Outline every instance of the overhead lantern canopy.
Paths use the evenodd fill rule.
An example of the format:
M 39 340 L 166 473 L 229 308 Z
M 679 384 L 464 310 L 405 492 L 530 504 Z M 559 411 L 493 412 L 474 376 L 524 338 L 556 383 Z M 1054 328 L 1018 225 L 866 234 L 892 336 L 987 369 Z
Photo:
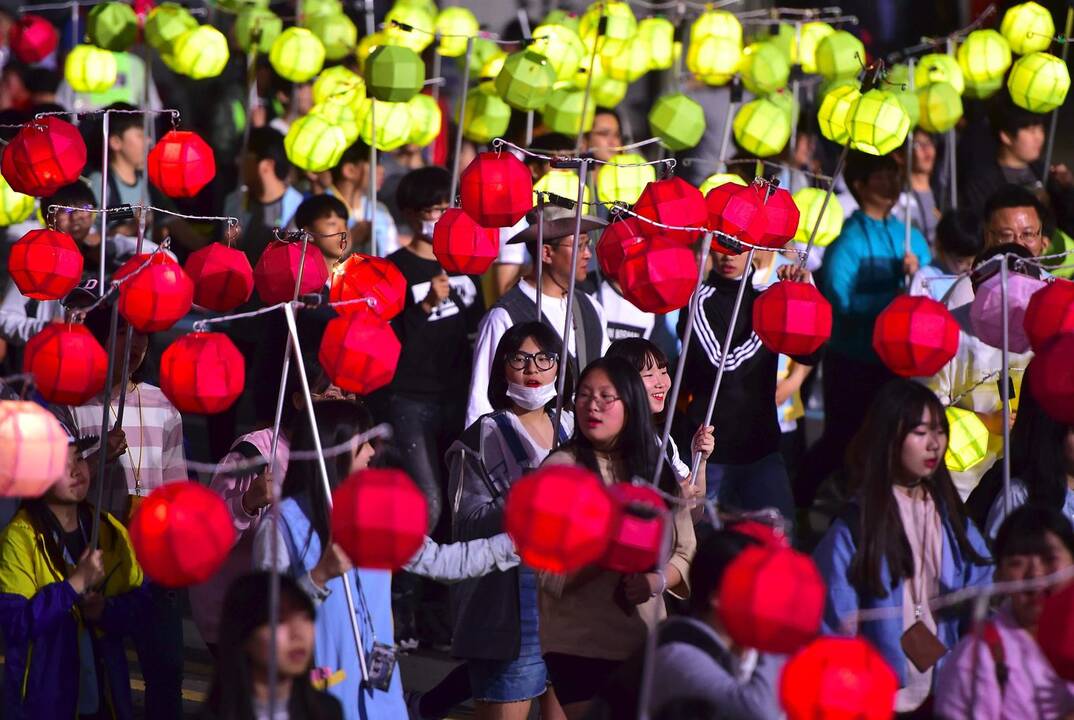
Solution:
M 872 89 L 863 94 L 853 105 L 848 114 L 851 145 L 855 149 L 872 155 L 885 155 L 904 144 L 910 125 L 910 119 L 898 100 L 892 93 L 877 89 Z
M 477 19 L 472 11 L 465 7 L 456 6 L 442 8 L 437 16 L 435 24 L 436 31 L 440 37 L 437 52 L 444 57 L 459 57 L 465 55 L 467 44 L 467 38 L 477 36 L 480 30 L 480 26 Z
M 124 52 L 135 42 L 138 30 L 138 19 L 134 10 L 130 5 L 119 2 L 106 2 L 95 6 L 90 10 L 86 21 L 87 35 L 91 43 L 103 49 L 115 52 Z
M 659 98 L 649 112 L 648 119 L 652 134 L 660 138 L 662 144 L 671 151 L 676 152 L 688 149 L 697 145 L 704 134 L 706 126 L 704 111 L 699 103 L 682 93 L 673 93 Z
M 1049 113 L 1063 104 L 1070 86 L 1070 76 L 1065 63 L 1054 55 L 1042 52 L 1035 52 L 1020 58 L 1014 63 L 1007 79 L 1007 86 L 1012 100 L 1016 105 L 1035 113 Z
M 385 102 L 406 102 L 422 89 L 425 78 L 425 67 L 420 57 L 413 51 L 404 47 L 385 45 L 375 49 L 367 59 L 364 66 L 364 73 L 367 92 L 372 97 Z
M 737 111 L 733 124 L 734 137 L 739 146 L 752 155 L 759 157 L 768 157 L 779 154 L 786 146 L 791 134 L 791 117 L 780 106 L 766 98 L 759 98 L 745 104 Z
M 508 56 L 495 81 L 495 88 L 504 101 L 513 108 L 523 111 L 540 110 L 546 104 L 556 78 L 555 73 L 547 59 L 541 54 L 526 49 Z
M 1046 8 L 1035 2 L 1030 1 L 1012 7 L 1007 10 L 1001 22 L 1000 31 L 1009 43 L 1012 51 L 1020 55 L 1046 50 L 1050 47 L 1056 31 L 1051 12 Z
M 965 95 L 976 98 L 986 98 L 998 90 L 1002 85 L 1003 79 L 1011 65 L 1012 60 L 1010 44 L 1000 33 L 990 28 L 972 31 L 958 48 L 957 59 L 965 81 Z
M 272 45 L 269 57 L 270 63 L 277 74 L 289 81 L 299 83 L 309 82 L 322 70 L 325 57 L 325 49 L 323 43 L 309 29 L 298 27 L 290 27 L 283 31 Z
M 93 45 L 82 44 L 76 46 L 68 53 L 64 66 L 64 77 L 73 90 L 78 93 L 99 93 L 108 90 L 115 84 L 117 77 L 117 65 L 115 57 L 110 51 L 104 50 Z
M 930 133 L 941 133 L 951 129 L 955 126 L 963 114 L 963 106 L 961 98 L 955 88 L 946 82 L 937 82 L 918 89 L 916 93 L 919 103 L 918 123 L 923 130 Z
M 814 74 L 818 73 L 816 61 L 816 51 L 819 44 L 824 38 L 836 31 L 832 26 L 824 22 L 815 21 L 802 24 L 800 39 L 797 46 L 797 59 L 805 73 Z
M 756 95 L 768 95 L 786 86 L 790 72 L 790 66 L 784 53 L 771 42 L 754 42 L 744 49 L 739 65 L 739 70 L 743 83 L 748 91 Z
M 855 77 L 864 66 L 866 59 L 866 54 L 864 46 L 860 40 L 849 32 L 842 30 L 838 30 L 827 35 L 818 43 L 815 54 L 816 66 L 819 73 L 829 80 L 845 77 Z
M 256 50 L 260 53 L 268 53 L 283 29 L 283 23 L 280 17 L 269 9 L 255 6 L 249 6 L 240 11 L 235 23 L 235 31 L 236 39 L 241 49 L 248 54 L 254 47 L 254 36 L 257 40 Z

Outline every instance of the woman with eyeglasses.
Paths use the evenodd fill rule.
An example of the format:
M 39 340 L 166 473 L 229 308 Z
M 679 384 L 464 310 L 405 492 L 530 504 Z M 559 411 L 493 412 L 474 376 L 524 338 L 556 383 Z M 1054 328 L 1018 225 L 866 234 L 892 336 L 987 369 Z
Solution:
M 652 628 L 666 617 L 663 595 L 667 591 L 680 598 L 689 596 L 688 571 L 696 546 L 691 514 L 685 503 L 669 503 L 671 523 L 670 557 L 667 562 L 647 573 L 626 575 L 592 566 L 568 575 L 542 574 L 540 600 L 540 641 L 554 692 L 569 720 L 583 717 L 596 693 L 619 665 L 639 650 Z M 593 472 L 607 485 L 631 481 L 636 477 L 651 481 L 659 464 L 658 486 L 665 492 L 681 498 L 676 476 L 659 457 L 659 446 L 653 442 L 652 414 L 647 391 L 636 368 L 624 358 L 612 357 L 594 361 L 581 374 L 575 399 L 575 432 L 570 442 L 549 457 L 544 464 L 576 464 Z
M 471 425 L 447 453 L 450 470 L 449 499 L 452 509 L 454 541 L 491 537 L 503 531 L 504 502 L 512 484 L 543 461 L 554 447 L 566 441 L 574 425 L 571 413 L 563 412 L 557 433 L 552 420 L 557 397 L 556 382 L 562 350 L 561 338 L 548 326 L 536 321 L 513 326 L 502 337 L 494 354 L 487 395 L 494 410 Z M 499 719 L 527 718 L 533 698 L 541 697 L 542 717 L 553 717 L 554 697 L 546 693 L 547 675 L 538 640 L 537 582 L 533 570 L 520 566 L 451 587 L 454 619 L 453 656 L 466 659 L 478 718 Z M 571 396 L 571 378 L 568 366 L 565 394 Z

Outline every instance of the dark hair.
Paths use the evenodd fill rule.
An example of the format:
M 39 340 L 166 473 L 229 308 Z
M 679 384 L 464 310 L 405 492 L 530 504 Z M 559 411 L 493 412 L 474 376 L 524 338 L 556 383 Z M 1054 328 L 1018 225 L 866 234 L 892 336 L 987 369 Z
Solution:
M 881 172 L 890 171 L 898 172 L 898 164 L 893 154 L 877 156 L 858 151 L 852 151 L 848 153 L 844 171 L 844 178 L 847 186 L 853 196 L 858 200 L 858 192 L 855 187 L 857 182 L 867 183 L 870 177 Z
M 358 139 L 347 148 L 342 155 L 339 161 L 331 170 L 331 175 L 334 182 L 338 182 L 342 177 L 342 169 L 345 164 L 360 164 L 369 162 L 371 154 L 370 147 L 362 140 Z
M 967 208 L 961 208 L 956 210 L 950 210 L 943 215 L 936 227 L 936 244 L 939 249 L 952 256 L 962 258 L 977 256 L 984 248 L 983 233 L 979 214 Z
M 1003 558 L 1020 555 L 1044 555 L 1048 552 L 1046 534 L 1051 533 L 1057 536 L 1070 553 L 1074 556 L 1074 526 L 1057 506 L 1031 502 L 1014 510 L 1005 519 L 998 530 L 993 546 L 993 554 L 997 565 Z
M 396 193 L 396 203 L 400 210 L 406 210 L 417 211 L 450 201 L 451 174 L 444 168 L 437 166 L 428 166 L 410 171 L 400 180 Z
M 575 140 L 562 133 L 550 132 L 534 138 L 529 147 L 536 151 L 549 151 L 554 152 L 573 151 L 575 144 Z
M 984 223 L 990 222 L 993 216 L 997 211 L 1005 209 L 1029 207 L 1034 209 L 1037 213 L 1042 225 L 1047 223 L 1048 213 L 1042 202 L 1034 193 L 1019 185 L 1007 184 L 994 191 L 986 200 L 984 208 Z
M 77 180 L 60 188 L 50 196 L 41 200 L 41 210 L 46 216 L 50 205 L 61 205 L 75 207 L 86 205 L 93 207 L 97 205 L 96 197 L 87 183 L 81 180 Z
M 1032 259 L 1032 252 L 1018 243 L 1010 243 L 1004 243 L 984 249 L 974 259 L 974 267 L 982 266 L 971 274 L 971 284 L 975 290 L 985 281 L 1000 271 L 1001 261 L 984 266 L 981 265 L 992 258 L 1003 255 L 1007 255 L 1006 262 L 1009 270 L 1040 279 L 1040 267 L 1032 264 L 1022 264 L 1019 259 Z
M 1023 378 L 1016 419 L 1011 431 L 1010 441 L 1011 473 L 1023 482 L 1028 492 L 1028 502 L 1060 508 L 1064 505 L 1067 489 L 1067 463 L 1063 445 L 1072 426 L 1054 420 L 1041 408 L 1032 391 L 1029 372 Z
M 896 379 L 887 383 L 873 400 L 862 425 L 849 446 L 845 465 L 859 504 L 857 547 L 851 560 L 847 576 L 861 592 L 880 598 L 886 597 L 890 589 L 883 585 L 880 568 L 886 563 L 893 588 L 902 578 L 912 577 L 914 570 L 913 557 L 891 487 L 900 469 L 902 447 L 906 437 L 920 423 L 926 408 L 946 436 L 949 428 L 944 408 L 936 396 L 925 386 L 908 379 Z M 949 520 L 962 553 L 974 564 L 985 564 L 987 560 L 978 555 L 968 539 L 964 508 L 945 464 L 941 462 L 932 476 L 923 480 L 923 486 L 932 497 L 940 513 Z
M 30 68 L 25 76 L 25 83 L 29 91 L 33 93 L 55 93 L 59 87 L 62 77 L 57 71 L 40 66 L 34 66 Z
M 497 410 L 511 407 L 511 402 L 507 395 L 506 364 L 507 357 L 517 351 L 527 338 L 532 338 L 542 351 L 556 354 L 561 362 L 567 362 L 564 396 L 565 400 L 573 394 L 572 369 L 568 359 L 564 357 L 561 339 L 555 330 L 540 321 L 531 321 L 510 327 L 504 334 L 497 345 L 492 361 L 487 394 L 491 406 Z M 556 399 L 549 400 L 549 406 L 554 407 Z
M 1000 141 L 1000 133 L 1006 134 L 1013 140 L 1019 131 L 1029 127 L 1045 125 L 1045 116 L 1040 114 L 1031 112 L 1016 105 L 1005 91 L 992 104 L 989 113 L 989 123 L 996 141 Z
M 131 129 L 144 129 L 143 115 L 136 112 L 119 112 L 117 113 L 109 113 L 108 118 L 109 124 L 108 137 L 122 137 L 124 133 Z M 134 105 L 122 102 L 116 102 L 107 106 L 104 110 L 134 111 L 139 110 Z
M 345 221 L 349 220 L 349 213 L 346 205 L 337 197 L 327 194 L 321 194 L 311 196 L 303 200 L 297 208 L 294 215 L 294 223 L 299 229 L 310 230 L 316 221 L 323 218 L 328 218 L 334 215 Z
M 274 162 L 274 173 L 279 180 L 286 180 L 291 170 L 291 164 L 287 157 L 284 145 L 284 136 L 273 128 L 266 126 L 259 128 L 253 128 L 250 133 L 247 149 L 258 161 L 265 160 L 270 160 Z
M 691 593 L 688 601 L 690 614 L 696 617 L 706 617 L 712 613 L 711 602 L 712 596 L 718 591 L 724 572 L 729 564 L 747 547 L 760 546 L 760 542 L 754 538 L 730 529 L 721 529 L 710 533 L 699 543 L 696 553 L 690 565 L 689 578 Z
M 668 364 L 667 355 L 656 345 L 643 337 L 633 337 L 616 340 L 612 343 L 604 357 L 620 357 L 631 363 L 640 374 L 648 370 L 666 368 Z M 658 424 L 662 421 L 667 411 L 666 405 L 664 410 L 654 416 L 654 422 Z

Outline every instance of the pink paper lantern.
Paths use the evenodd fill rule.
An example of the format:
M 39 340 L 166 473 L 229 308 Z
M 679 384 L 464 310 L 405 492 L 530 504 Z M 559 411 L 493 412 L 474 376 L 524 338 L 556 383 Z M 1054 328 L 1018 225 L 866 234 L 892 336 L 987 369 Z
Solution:
M 652 221 L 674 227 L 704 228 L 708 214 L 704 198 L 698 189 L 681 178 L 675 176 L 662 180 L 650 181 L 643 190 L 633 208 L 635 214 Z M 668 230 L 643 221 L 638 224 L 642 233 L 649 237 L 660 235 L 684 245 L 690 245 L 697 238 L 698 232 L 690 230 Z
M 1026 309 L 1023 326 L 1032 348 L 1037 352 L 1051 338 L 1061 333 L 1074 332 L 1074 282 L 1060 279 L 1056 279 L 1045 287 L 1032 295 Z
M 832 329 L 832 309 L 830 304 L 811 283 L 782 281 L 773 285 L 754 300 L 753 309 L 753 328 L 761 340 L 772 352 L 795 356 L 812 354 L 830 338 Z
M 394 375 L 401 351 L 399 340 L 387 322 L 372 314 L 355 313 L 335 318 L 328 323 L 323 336 L 318 356 L 319 362 L 331 381 L 339 387 L 364 396 L 390 383 Z
M 768 224 L 763 197 L 754 185 L 744 186 L 733 183 L 726 183 L 711 189 L 705 199 L 707 210 L 707 225 L 711 230 L 735 237 L 742 242 L 750 244 L 760 244 L 768 229 Z M 713 249 L 725 254 L 733 254 L 714 241 L 712 245 Z
M 655 313 L 668 313 L 686 306 L 695 288 L 698 271 L 695 255 L 691 249 L 662 236 L 651 236 L 647 241 L 630 247 L 619 269 L 618 280 L 623 296 L 642 311 Z
M 194 303 L 202 307 L 219 312 L 229 312 L 250 299 L 254 285 L 253 270 L 245 253 L 239 250 L 220 243 L 214 243 L 192 253 L 187 259 L 185 270 L 194 282 Z
M 444 212 L 434 227 L 433 240 L 433 251 L 442 268 L 448 272 L 475 275 L 484 274 L 499 255 L 499 229 L 482 227 L 462 209 L 450 208 Z
M 631 217 L 615 220 L 603 229 L 596 246 L 596 253 L 599 266 L 604 277 L 611 278 L 616 277 L 627 250 L 631 246 L 644 242 L 646 238 L 640 229 L 643 222 Z
M 1074 333 L 1063 333 L 1047 341 L 1036 354 L 1028 366 L 1026 375 L 1031 393 L 1045 413 L 1059 423 L 1070 425 L 1074 425 L 1074 348 Z
M 873 336 L 873 347 L 886 366 L 893 372 L 903 377 L 922 377 L 934 375 L 956 355 L 959 339 L 959 325 L 944 305 L 928 297 L 903 295 L 896 298 L 876 319 Z
M 971 326 L 978 338 L 990 346 L 1002 349 L 1003 341 L 1003 310 L 1001 277 L 998 273 L 977 287 L 970 311 Z M 1024 353 L 1030 349 L 1030 340 L 1025 330 L 1025 317 L 1031 296 L 1046 285 L 1042 281 L 1020 273 L 1011 273 L 1008 277 L 1008 348 L 1011 352 Z
M 67 472 L 68 438 L 63 428 L 53 415 L 38 404 L 27 401 L 5 400 L 0 402 L 0 497 L 38 497 Z
M 270 305 L 293 300 L 301 265 L 301 283 L 298 289 L 298 295 L 321 292 L 328 280 L 328 270 L 321 252 L 310 242 L 303 259 L 303 243 L 278 240 L 272 240 L 262 253 L 254 270 L 254 283 L 262 302 Z
M 403 567 L 421 547 L 427 530 L 427 503 L 424 494 L 403 471 L 392 469 L 367 469 L 352 474 L 334 490 L 331 517 L 331 531 L 333 539 L 340 544 L 356 567 L 397 570 Z
M 641 573 L 651 571 L 658 566 L 664 531 L 666 514 L 668 509 L 660 495 L 651 486 L 616 483 L 609 487 L 608 491 L 616 507 L 616 523 L 612 531 L 608 547 L 600 562 L 602 567 L 621 573 Z

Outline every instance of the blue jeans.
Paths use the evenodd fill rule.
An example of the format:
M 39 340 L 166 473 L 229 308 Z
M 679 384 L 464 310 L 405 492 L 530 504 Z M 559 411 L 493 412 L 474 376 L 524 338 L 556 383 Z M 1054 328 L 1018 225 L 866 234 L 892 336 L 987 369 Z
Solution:
M 706 467 L 707 495 L 708 499 L 716 501 L 730 509 L 753 511 L 773 507 L 779 510 L 785 519 L 793 520 L 794 506 L 788 474 L 781 453 L 775 452 L 751 463 L 734 465 L 709 462 Z
M 182 705 L 183 657 L 184 652 L 182 618 L 179 591 L 162 587 L 154 583 L 150 585 L 151 595 L 151 606 L 147 609 L 148 621 L 139 631 L 133 634 L 133 640 L 145 683 L 145 717 L 154 720 L 180 720 L 183 716 Z

